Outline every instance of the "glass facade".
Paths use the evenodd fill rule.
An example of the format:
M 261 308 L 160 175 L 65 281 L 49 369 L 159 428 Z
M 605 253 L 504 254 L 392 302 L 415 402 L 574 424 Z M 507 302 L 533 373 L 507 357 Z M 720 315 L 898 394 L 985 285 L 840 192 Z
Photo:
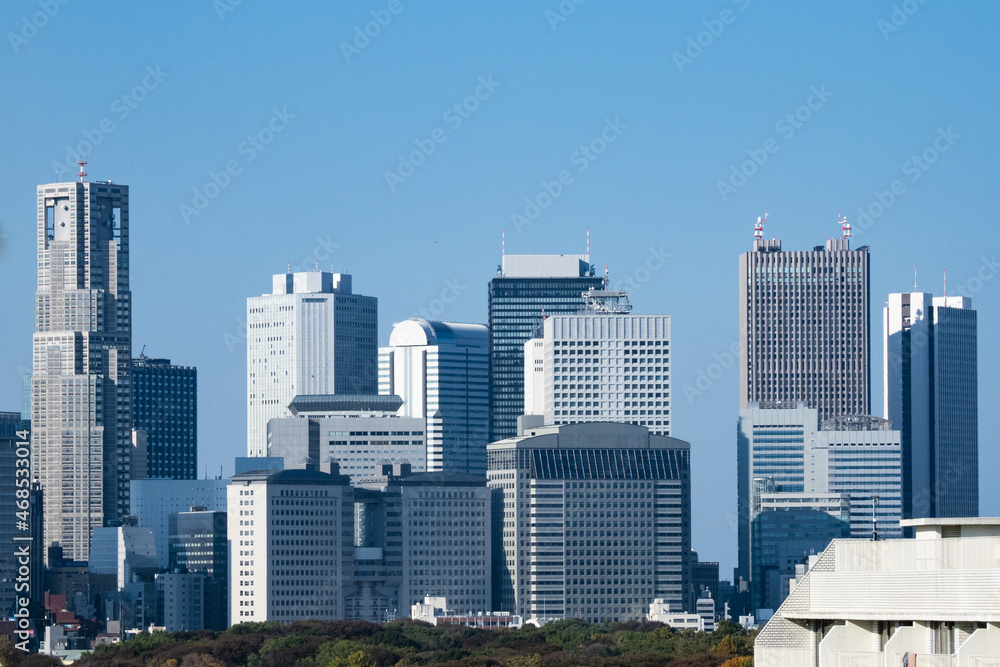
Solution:
M 145 431 L 147 436 L 147 463 L 146 478 L 197 479 L 197 372 L 196 368 L 171 365 L 169 359 L 151 359 L 144 356 L 133 360 L 132 372 L 133 392 L 133 428 Z
M 488 290 L 490 373 L 490 441 L 496 441 L 516 435 L 517 418 L 524 413 L 524 345 L 532 336 L 544 315 L 575 314 L 584 308 L 585 303 L 580 294 L 591 289 L 601 289 L 603 279 L 595 276 L 591 270 L 587 276 L 569 277 L 506 277 L 499 275 L 490 281 Z

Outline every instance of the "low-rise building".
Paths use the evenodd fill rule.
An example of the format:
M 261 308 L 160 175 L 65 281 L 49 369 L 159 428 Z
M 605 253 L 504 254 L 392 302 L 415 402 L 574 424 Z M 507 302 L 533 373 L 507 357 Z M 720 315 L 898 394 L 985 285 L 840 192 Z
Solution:
M 950 667 L 974 667 L 1000 665 L 1000 518 L 941 518 L 903 520 L 902 527 L 915 529 L 915 538 L 880 541 L 836 539 L 818 558 L 755 639 L 755 660 L 757 667 L 864 665 L 946 665 Z

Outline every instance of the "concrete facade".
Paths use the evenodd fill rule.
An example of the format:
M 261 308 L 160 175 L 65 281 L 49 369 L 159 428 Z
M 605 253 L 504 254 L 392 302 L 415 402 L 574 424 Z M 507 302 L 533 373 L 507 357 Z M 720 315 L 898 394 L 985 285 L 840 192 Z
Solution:
M 485 476 L 486 470 L 486 446 L 489 440 L 489 331 L 485 325 L 427 321 L 415 318 L 394 324 L 388 346 L 379 349 L 379 394 L 398 395 L 404 403 L 397 413 L 401 416 L 426 419 L 427 471 L 445 470 Z
M 851 251 L 848 238 L 832 239 L 810 251 L 782 251 L 780 241 L 757 238 L 752 251 L 741 255 L 739 285 L 740 407 L 745 410 L 751 402 L 802 402 L 818 410 L 821 419 L 842 415 L 870 413 L 870 334 L 869 255 L 867 245 Z
M 265 456 L 267 444 L 267 422 L 273 418 L 290 416 L 288 405 L 295 396 L 344 393 L 355 394 L 375 394 L 377 390 L 377 298 L 353 294 L 351 275 L 316 272 L 273 275 L 273 293 L 247 299 L 247 410 L 248 456 Z
M 533 428 L 521 436 L 489 444 L 489 483 L 494 491 L 494 604 L 506 611 L 537 621 L 577 617 L 593 621 L 644 619 L 650 600 L 658 598 L 682 608 L 688 588 L 690 548 L 690 448 L 687 442 L 652 434 L 643 426 L 598 422 Z
M 1000 519 L 906 519 L 904 526 L 915 530 L 916 538 L 884 541 L 835 540 L 816 561 L 756 638 L 754 662 L 758 667 L 789 667 L 803 665 L 834 667 L 841 665 L 887 666 L 908 664 L 954 667 L 987 667 L 1000 663 L 1000 533 Z
M 128 514 L 131 441 L 131 295 L 129 289 L 129 187 L 102 181 L 81 182 L 51 183 L 37 187 L 37 234 L 38 286 L 36 294 L 36 325 L 33 340 L 32 404 L 32 471 L 43 490 L 45 547 L 60 545 L 68 558 L 88 561 L 92 529 Z
M 598 421 L 629 423 L 647 427 L 651 433 L 669 436 L 671 432 L 670 349 L 670 315 L 633 315 L 626 312 L 584 312 L 576 315 L 555 315 L 546 318 L 541 327 L 540 336 L 527 341 L 524 346 L 525 414 L 541 414 L 548 425 Z

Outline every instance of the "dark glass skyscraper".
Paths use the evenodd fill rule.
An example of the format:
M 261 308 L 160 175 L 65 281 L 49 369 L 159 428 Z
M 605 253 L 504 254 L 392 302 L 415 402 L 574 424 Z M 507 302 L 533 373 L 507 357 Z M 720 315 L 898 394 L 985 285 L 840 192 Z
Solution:
M 146 478 L 197 479 L 197 368 L 171 365 L 170 359 L 152 359 L 142 356 L 132 361 L 133 403 L 134 428 L 146 432 Z
M 588 255 L 504 255 L 497 275 L 489 283 L 490 420 L 490 441 L 517 436 L 517 417 L 524 413 L 524 361 L 523 346 L 532 336 L 534 329 L 544 316 L 556 314 L 575 314 L 586 306 L 581 294 L 591 289 L 601 289 L 603 279 L 595 276 Z
M 228 596 L 227 578 L 228 566 L 227 512 L 194 510 L 189 512 L 170 513 L 169 518 L 169 564 L 171 569 L 191 573 L 200 573 L 205 575 L 204 625 L 206 629 L 223 630 L 227 628 Z

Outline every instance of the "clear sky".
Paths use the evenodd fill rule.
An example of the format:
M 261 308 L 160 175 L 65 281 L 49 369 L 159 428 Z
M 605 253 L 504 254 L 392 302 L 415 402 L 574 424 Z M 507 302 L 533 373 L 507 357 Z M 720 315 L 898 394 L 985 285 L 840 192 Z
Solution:
M 482 3 L 372 0 L 352 3 L 210 0 L 155 3 L 9 0 L 0 5 L 0 311 L 0 409 L 18 410 L 21 370 L 30 368 L 35 285 L 35 187 L 40 183 L 72 179 L 74 151 L 85 153 L 89 178 L 130 185 L 133 349 L 199 370 L 200 471 L 231 474 L 233 457 L 245 454 L 245 298 L 270 291 L 270 276 L 291 266 L 350 272 L 356 292 L 379 297 L 379 337 L 384 345 L 393 323 L 422 312 L 457 322 L 486 322 L 486 286 L 500 260 L 502 228 L 509 253 L 583 253 L 589 226 L 592 262 L 632 292 L 634 312 L 672 314 L 674 435 L 692 443 L 694 544 L 703 560 L 719 560 L 725 578 L 735 563 L 737 372 L 729 351 L 737 336 L 737 259 L 751 246 L 753 219 L 768 210 L 767 237 L 780 237 L 785 249 L 807 249 L 839 234 L 838 209 L 855 225 L 854 243 L 871 245 L 873 413 L 881 414 L 881 308 L 888 292 L 912 290 L 916 265 L 920 289 L 940 294 L 946 269 L 949 295 L 965 288 L 979 313 L 981 513 L 1000 516 L 1000 453 L 989 407 L 999 401 L 1000 356 L 994 344 L 1000 306 L 997 212 L 1000 5 L 992 2 L 892 1 L 767 3 L 757 0 L 678 2 L 541 1 Z

